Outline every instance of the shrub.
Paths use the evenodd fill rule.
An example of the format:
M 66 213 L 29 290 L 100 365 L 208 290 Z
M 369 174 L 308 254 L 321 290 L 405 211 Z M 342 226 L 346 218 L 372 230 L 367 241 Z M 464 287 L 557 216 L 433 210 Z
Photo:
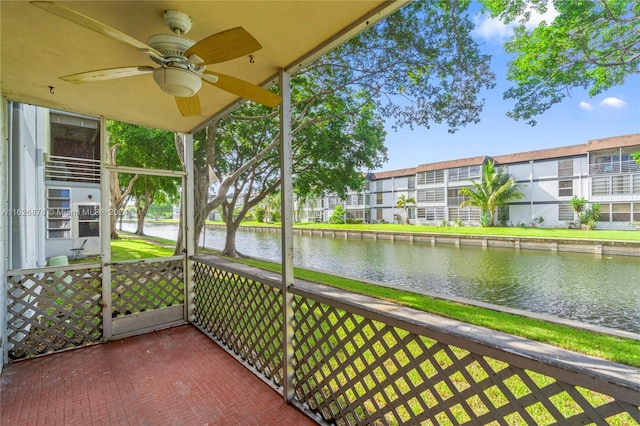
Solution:
M 595 222 L 599 221 L 600 215 L 600 206 L 598 203 L 594 203 L 591 207 L 583 210 L 579 215 L 579 221 L 583 228 L 590 229 L 595 229 Z
M 486 227 L 490 226 L 491 222 L 491 219 L 488 213 L 483 213 L 481 217 L 479 222 L 481 226 L 482 227 Z
M 264 207 L 260 206 L 258 206 L 254 208 L 254 214 L 256 219 L 259 223 L 263 223 L 264 221 L 265 215 L 265 211 Z
M 345 217 L 345 211 L 343 206 L 341 205 L 337 205 L 334 210 L 334 211 L 329 220 L 330 223 L 335 224 L 344 224 L 345 222 L 344 215 Z

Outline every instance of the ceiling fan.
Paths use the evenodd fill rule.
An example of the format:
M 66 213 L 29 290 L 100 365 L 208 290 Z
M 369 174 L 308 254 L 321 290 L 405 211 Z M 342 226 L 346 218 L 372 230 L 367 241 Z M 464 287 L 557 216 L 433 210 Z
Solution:
M 260 43 L 242 27 L 238 27 L 216 33 L 197 42 L 183 36 L 191 29 L 191 18 L 182 12 L 170 10 L 164 12 L 163 20 L 173 33 L 153 35 L 144 43 L 107 25 L 73 10 L 52 2 L 32 0 L 31 4 L 69 21 L 126 44 L 147 54 L 158 67 L 146 66 L 131 66 L 90 71 L 59 77 L 64 80 L 75 83 L 85 83 L 148 74 L 152 74 L 155 81 L 162 90 L 174 97 L 180 113 L 184 116 L 194 116 L 202 114 L 198 93 L 204 81 L 218 88 L 238 96 L 272 108 L 280 104 L 281 97 L 252 83 L 224 74 L 206 70 L 207 65 L 223 62 L 249 54 L 261 48 Z

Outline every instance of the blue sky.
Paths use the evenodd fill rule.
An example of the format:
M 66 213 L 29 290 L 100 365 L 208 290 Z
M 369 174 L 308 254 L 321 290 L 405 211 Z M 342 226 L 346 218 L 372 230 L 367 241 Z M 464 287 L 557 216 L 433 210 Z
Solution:
M 585 143 L 589 140 L 636 133 L 640 133 L 640 75 L 631 76 L 623 86 L 613 88 L 591 99 L 586 90 L 574 89 L 569 97 L 536 118 L 538 124 L 532 127 L 525 123 L 506 117 L 514 102 L 502 100 L 503 92 L 512 84 L 505 79 L 508 56 L 503 52 L 502 43 L 510 34 L 509 29 L 499 22 L 479 16 L 476 20 L 475 37 L 492 56 L 492 66 L 497 78 L 497 85 L 493 90 L 484 92 L 485 103 L 480 123 L 463 128 L 452 134 L 448 134 L 446 126 L 433 126 L 429 129 L 419 127 L 398 129 L 397 133 L 388 125 L 386 143 L 389 161 L 379 170 L 392 170 L 414 167 L 420 164 L 484 155 L 499 155 Z M 538 17 L 538 20 L 553 18 L 552 11 L 550 15 Z

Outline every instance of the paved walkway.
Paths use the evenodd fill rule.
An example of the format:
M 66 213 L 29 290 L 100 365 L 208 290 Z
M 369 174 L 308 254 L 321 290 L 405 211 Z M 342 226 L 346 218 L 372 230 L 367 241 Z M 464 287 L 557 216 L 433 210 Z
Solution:
M 0 401 L 0 425 L 281 425 L 304 425 L 316 423 L 292 406 L 285 404 L 281 396 L 244 367 L 193 326 L 186 325 L 144 335 L 14 363 L 5 366 L 1 376 Z

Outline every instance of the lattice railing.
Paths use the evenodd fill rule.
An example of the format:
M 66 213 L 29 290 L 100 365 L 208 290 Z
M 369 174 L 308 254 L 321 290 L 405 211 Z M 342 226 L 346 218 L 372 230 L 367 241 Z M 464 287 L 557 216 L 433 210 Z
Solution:
M 115 317 L 152 310 L 184 303 L 183 257 L 177 257 L 168 259 L 151 259 L 136 261 L 130 261 L 112 264 L 111 269 L 112 286 L 111 291 L 112 316 Z
M 282 338 L 281 291 L 277 287 L 279 283 L 264 283 L 265 279 L 260 280 L 236 274 L 201 263 L 196 262 L 194 275 L 195 285 L 194 292 L 195 324 L 246 363 L 258 371 L 276 387 L 281 386 L 283 377 L 282 366 Z
M 298 281 L 292 288 L 294 320 L 294 386 L 297 404 L 321 415 L 326 421 L 340 425 L 453 424 L 496 424 L 505 425 L 556 424 L 607 424 L 628 425 L 640 423 L 640 369 L 624 366 L 402 307 L 386 302 Z M 269 328 L 269 321 L 280 321 L 282 294 L 277 289 L 277 297 L 264 296 L 276 291 L 277 279 L 260 277 L 256 271 L 246 267 L 233 268 L 229 262 L 196 261 L 195 288 L 196 323 L 246 361 L 257 347 L 270 347 L 274 362 L 282 362 L 282 330 L 281 321 Z M 275 330 L 272 344 L 266 338 L 256 345 L 256 336 L 269 335 Z M 279 368 L 270 364 L 269 371 Z
M 506 353 L 507 362 L 485 355 L 491 352 L 488 348 L 475 353 L 457 346 L 447 344 L 374 320 L 306 298 L 296 297 L 294 310 L 296 314 L 295 331 L 296 388 L 298 399 L 321 413 L 324 419 L 346 425 L 359 424 L 496 424 L 523 425 L 565 423 L 576 424 L 634 424 L 638 417 L 638 407 L 632 404 L 517 365 L 518 357 Z M 544 364 L 539 363 L 539 371 L 546 371 Z M 602 380 L 603 388 L 609 385 Z
M 8 341 L 10 358 L 15 359 L 51 352 L 67 348 L 81 346 L 102 340 L 102 290 L 100 265 L 82 265 L 8 271 Z

